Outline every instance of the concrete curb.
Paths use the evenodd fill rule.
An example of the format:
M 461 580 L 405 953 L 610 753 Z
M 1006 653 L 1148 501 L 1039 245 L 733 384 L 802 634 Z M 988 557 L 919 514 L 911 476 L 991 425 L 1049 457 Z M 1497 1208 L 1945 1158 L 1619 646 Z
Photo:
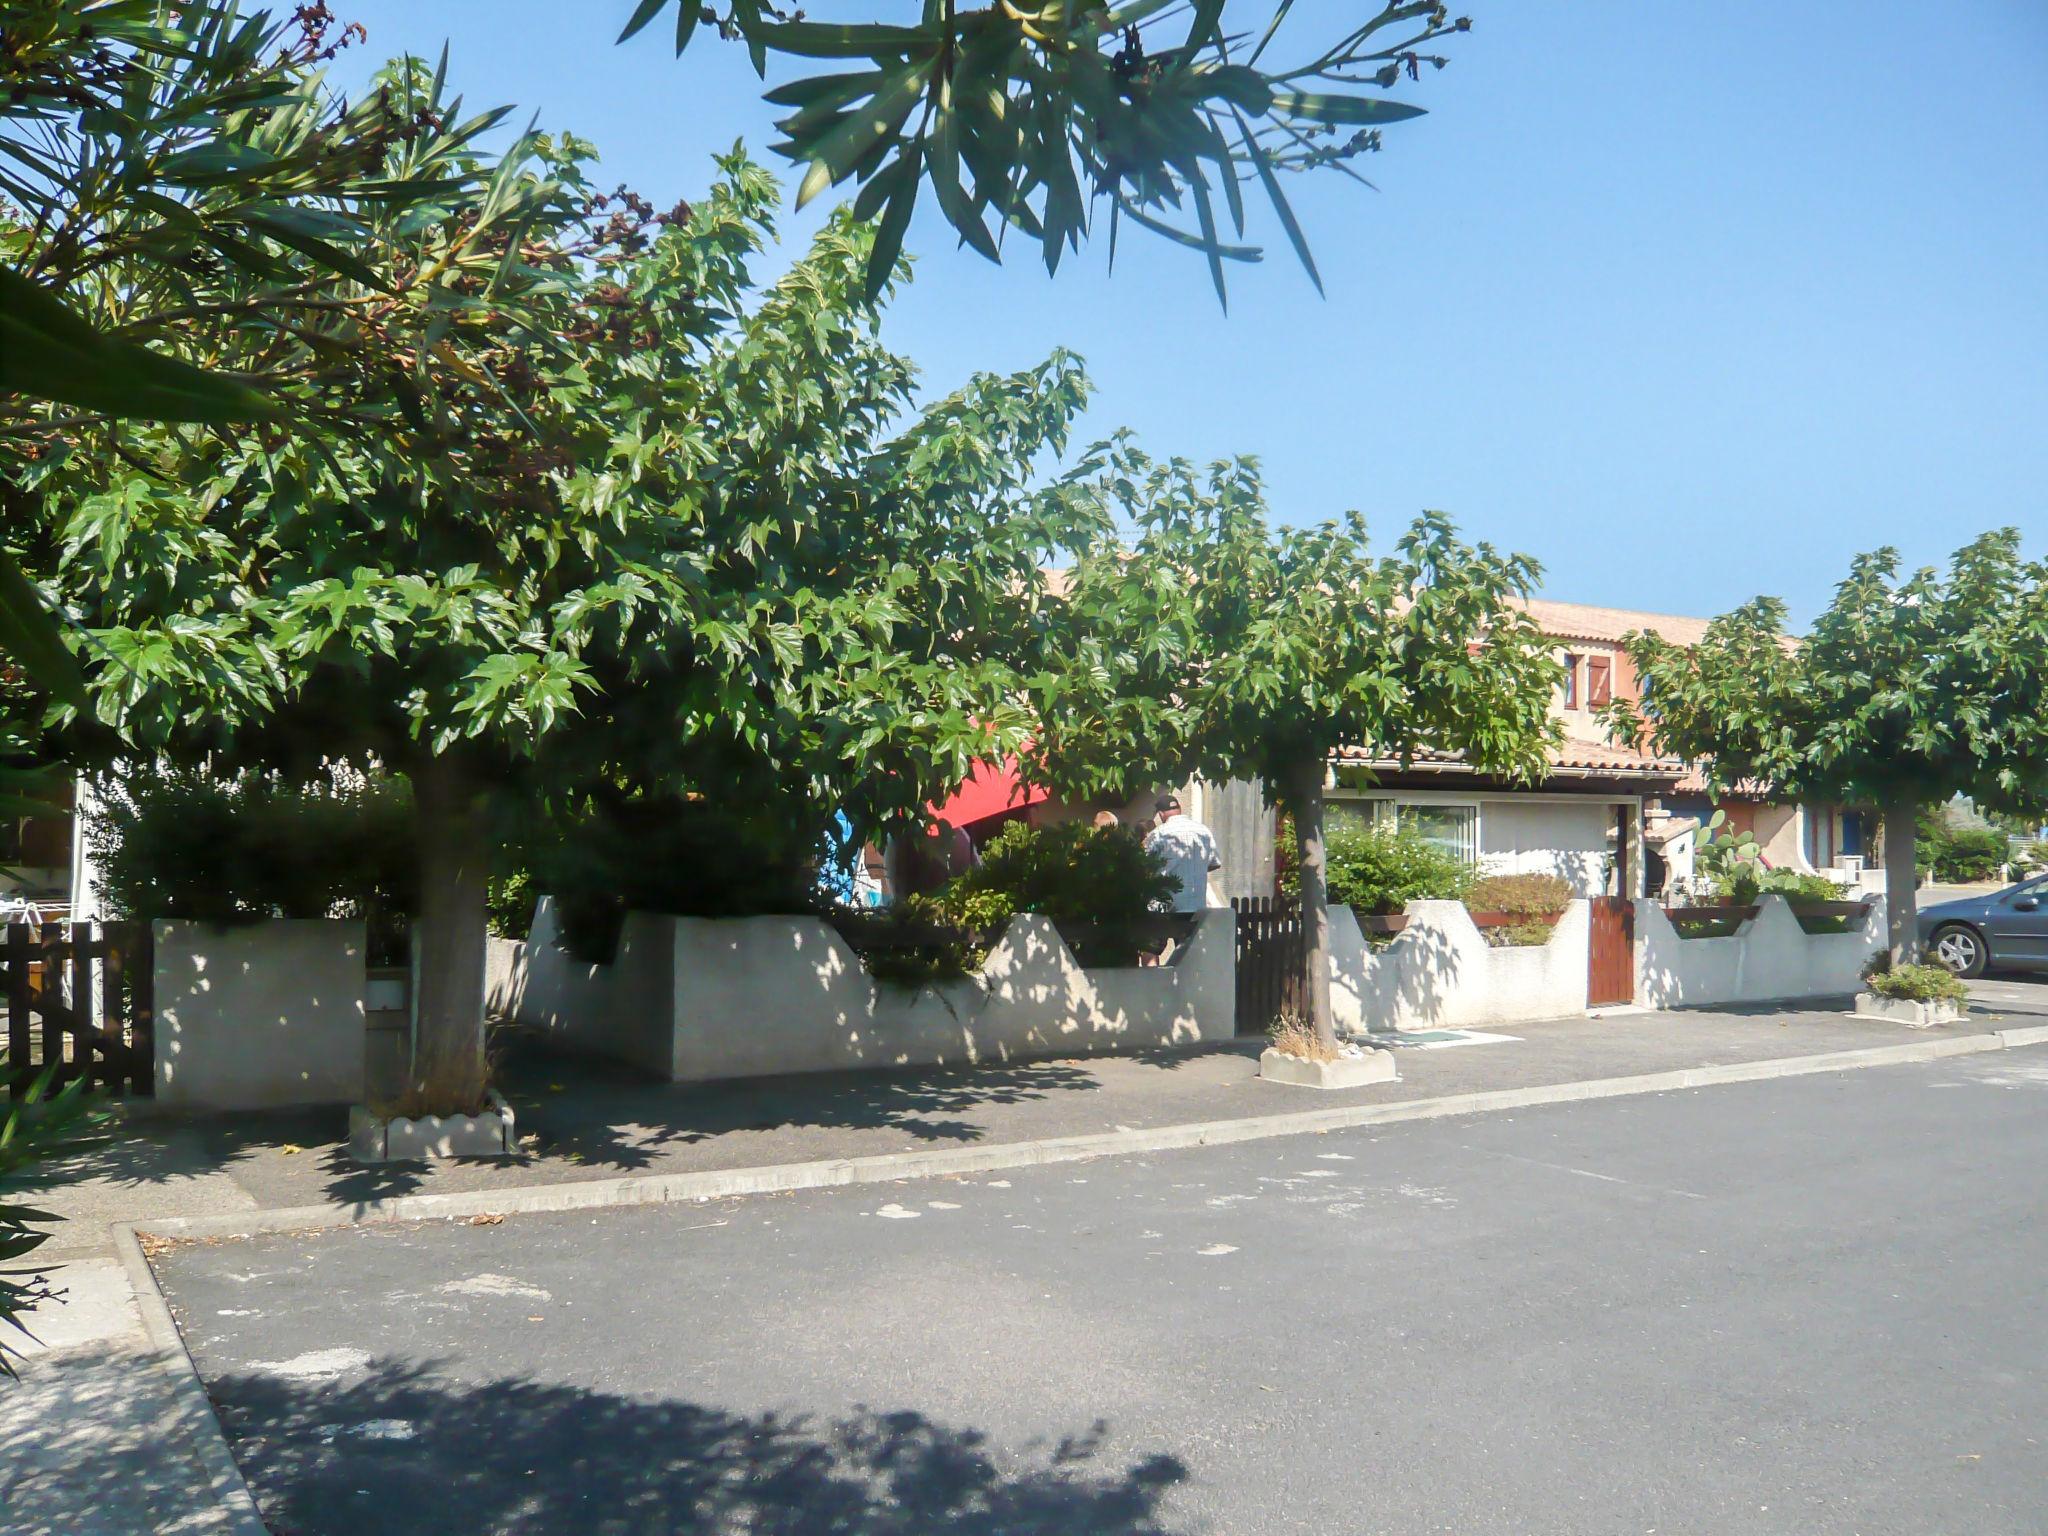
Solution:
M 1230 1144 L 1301 1134 L 1941 1059 L 2048 1041 L 2047 1026 L 1864 1049 L 1378 1104 L 1366 1104 L 972 1147 L 947 1148 L 742 1168 L 648 1175 L 492 1190 L 401 1196 L 362 1204 L 326 1204 L 139 1222 L 115 1228 L 124 1244 L 139 1230 L 167 1238 L 219 1238 L 407 1221 L 597 1209 L 980 1173 L 1121 1155 Z
M 231 1536 L 268 1536 L 268 1529 L 225 1438 L 224 1430 L 141 1246 L 136 1224 L 122 1224 L 113 1229 L 117 1252 L 132 1289 L 150 1348 L 148 1368 L 161 1372 L 175 1401 L 174 1425 L 185 1434 L 206 1473 L 214 1502 L 212 1528 Z

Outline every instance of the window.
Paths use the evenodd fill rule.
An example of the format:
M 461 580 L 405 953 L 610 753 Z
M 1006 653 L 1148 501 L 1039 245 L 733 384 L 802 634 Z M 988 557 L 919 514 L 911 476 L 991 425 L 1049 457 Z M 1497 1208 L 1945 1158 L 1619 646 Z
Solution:
M 1599 708 L 1609 704 L 1611 697 L 1611 680 L 1612 662 L 1610 657 L 1594 656 L 1587 659 L 1587 692 L 1589 708 Z
M 1348 826 L 1397 827 L 1414 831 L 1427 841 L 1470 863 L 1478 861 L 1478 808 L 1476 804 L 1450 804 L 1375 798 L 1331 801 L 1326 810 L 1327 829 L 1332 832 Z
M 1476 806 L 1402 803 L 1398 809 L 1399 825 L 1416 830 L 1426 841 L 1451 853 L 1466 863 L 1476 863 L 1478 856 L 1478 812 Z
M 1574 653 L 1566 653 L 1563 658 L 1565 669 L 1563 692 L 1563 708 L 1573 711 L 1579 707 L 1579 696 L 1578 687 L 1580 656 Z

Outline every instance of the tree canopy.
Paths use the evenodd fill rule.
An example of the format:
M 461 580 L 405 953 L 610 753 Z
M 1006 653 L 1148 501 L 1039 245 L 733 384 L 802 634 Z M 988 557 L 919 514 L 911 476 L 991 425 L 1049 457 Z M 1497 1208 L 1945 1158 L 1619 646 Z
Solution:
M 1807 636 L 1788 641 L 1784 602 L 1763 596 L 1713 621 L 1699 645 L 1678 645 L 1652 633 L 1631 634 L 1625 642 L 1643 683 L 1641 702 L 1616 699 L 1607 718 L 1617 738 L 1702 763 L 1718 790 L 1751 781 L 1781 796 L 1874 805 L 1885 809 L 1888 885 L 1904 876 L 1904 889 L 1890 889 L 1894 950 L 1910 948 L 1915 809 L 1964 794 L 1988 808 L 2035 814 L 2048 804 L 2048 559 L 2027 560 L 2017 528 L 1988 532 L 1954 554 L 1945 570 L 1906 571 L 1895 548 L 1859 555 Z
M 1331 755 L 1346 747 L 1401 765 L 1424 753 L 1459 753 L 1476 769 L 1529 778 L 1541 773 L 1555 728 L 1549 710 L 1558 670 L 1550 648 L 1520 605 L 1539 575 L 1533 560 L 1462 542 L 1442 513 L 1424 513 L 1383 556 L 1371 554 L 1365 523 L 1357 514 L 1311 527 L 1271 527 L 1256 464 L 1246 459 L 1217 463 L 1203 475 L 1183 461 L 1156 463 L 1124 445 L 1098 473 L 1068 490 L 1099 505 L 1115 530 L 1086 547 L 1066 577 L 1067 596 L 1036 691 L 1044 727 L 1032 770 L 1062 789 L 1083 793 L 1202 778 L 1256 777 L 1292 815 L 1301 849 L 1303 902 L 1311 925 L 1309 980 L 1319 1034 L 1330 1035 L 1321 842 L 1322 795 Z
M 1009 229 L 1037 245 L 1049 272 L 1090 233 L 1095 205 L 1107 204 L 1112 256 L 1122 220 L 1204 254 L 1220 301 L 1225 298 L 1224 261 L 1258 261 L 1261 248 L 1246 244 L 1246 188 L 1264 197 L 1311 280 L 1322 287 L 1305 234 L 1281 186 L 1284 175 L 1329 169 L 1364 182 L 1352 162 L 1380 147 L 1380 130 L 1424 111 L 1383 94 L 1449 62 L 1439 49 L 1471 24 L 1434 0 L 1387 0 L 1376 13 L 1326 26 L 1317 44 L 1297 48 L 1289 0 L 1233 8 L 1224 0 L 1133 0 L 1120 6 L 931 3 L 875 20 L 819 22 L 765 0 L 734 0 L 722 11 L 693 0 L 636 0 L 621 41 L 672 11 L 678 54 L 709 25 L 746 48 L 759 73 L 773 54 L 831 65 L 768 92 L 767 101 L 790 109 L 777 150 L 806 168 L 798 205 L 828 188 L 858 182 L 855 215 L 879 220 L 869 288 L 884 282 L 925 184 L 963 244 L 998 262 Z

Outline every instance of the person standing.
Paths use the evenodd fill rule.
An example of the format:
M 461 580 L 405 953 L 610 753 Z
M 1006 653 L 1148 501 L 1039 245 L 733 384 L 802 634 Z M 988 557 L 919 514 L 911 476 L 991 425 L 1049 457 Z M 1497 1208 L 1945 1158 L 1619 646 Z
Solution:
M 1157 824 L 1143 842 L 1146 850 L 1160 857 L 1177 887 L 1166 909 L 1178 913 L 1202 912 L 1208 905 L 1207 884 L 1209 875 L 1222 867 L 1215 837 L 1206 825 L 1186 814 L 1176 794 L 1162 794 L 1156 803 Z

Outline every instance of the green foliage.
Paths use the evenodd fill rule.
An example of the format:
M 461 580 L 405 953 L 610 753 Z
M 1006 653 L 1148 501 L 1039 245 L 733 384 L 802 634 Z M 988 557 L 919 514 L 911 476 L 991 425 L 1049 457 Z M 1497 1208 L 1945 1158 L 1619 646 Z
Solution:
M 1555 924 L 1532 919 L 1483 930 L 1488 943 L 1495 947 L 1539 947 L 1547 944 L 1555 933 Z
M 2010 840 L 2006 832 L 1990 827 L 1954 827 L 1941 822 L 1937 831 L 1930 837 L 1923 822 L 1923 837 L 1926 859 L 1935 880 L 1953 883 L 1978 883 L 2001 879 L 2008 860 Z
M 1726 830 L 1726 810 L 1716 809 L 1702 826 L 1695 843 L 1695 869 L 1698 880 L 1724 892 L 1739 879 L 1754 876 L 1763 870 L 1762 846 L 1751 831 L 1733 832 Z
M 523 941 L 529 936 L 541 892 L 530 869 L 519 867 L 491 876 L 486 899 L 486 913 L 490 932 L 495 936 Z
M 555 896 L 562 945 L 580 959 L 605 964 L 612 959 L 621 925 L 629 911 L 700 917 L 733 917 L 818 911 L 817 868 L 823 828 L 802 826 L 799 812 L 771 805 L 731 810 L 709 802 L 608 794 L 594 798 L 580 815 L 564 822 L 545 848 L 532 851 L 532 888 Z
M 1776 869 L 1745 863 L 1718 877 L 1716 888 L 1719 898 L 1737 905 L 1752 905 L 1765 894 L 1779 894 L 1795 901 L 1836 901 L 1842 899 L 1842 887 L 1827 876 Z
M 2030 813 L 2048 806 L 2048 715 L 2036 702 L 2048 694 L 2048 560 L 2025 560 L 2016 528 L 1987 533 L 1954 555 L 1945 574 L 1928 568 L 1904 577 L 1895 549 L 1857 556 L 1833 601 L 1802 642 L 1785 642 L 1783 602 L 1763 597 L 1713 622 L 1700 646 L 1677 646 L 1651 633 L 1629 636 L 1629 653 L 1646 685 L 1642 702 L 1617 699 L 1607 718 L 1620 737 L 1706 764 L 1716 785 L 1755 780 L 1784 797 L 1876 804 L 1941 804 L 1960 792 L 1991 808 Z
M 321 67 L 361 30 L 336 27 L 323 7 L 303 6 L 284 21 L 219 0 L 168 8 L 152 0 L 0 0 L 8 86 L 0 106 L 0 336 L 0 476 L 10 526 L 45 475 L 78 456 L 100 470 L 111 460 L 104 428 L 117 419 L 224 424 L 334 419 L 317 381 L 354 366 L 399 373 L 398 354 L 381 346 L 387 312 L 433 313 L 450 349 L 467 345 L 461 320 L 486 308 L 513 309 L 530 281 L 509 272 L 516 247 L 481 220 L 454 259 L 386 281 L 350 250 L 376 224 L 409 219 L 421 200 L 490 189 L 499 230 L 533 213 L 548 189 L 513 175 L 524 141 L 497 167 L 474 154 L 473 143 L 502 120 L 503 110 L 464 118 L 435 73 L 413 64 L 401 81 L 343 102 L 321 86 Z M 14 558 L 0 550 L 0 646 L 52 693 L 81 704 L 83 691 L 62 647 L 72 621 L 14 578 Z
M 1878 805 L 1886 810 L 1886 836 L 1909 836 L 1914 808 L 1944 804 L 1959 793 L 1988 809 L 2037 815 L 2048 806 L 2048 663 L 2048 559 L 2026 560 L 2017 528 L 1988 532 L 1953 555 L 1945 573 L 1926 568 L 1905 576 L 1894 548 L 1859 555 L 1809 635 L 1794 643 L 1783 634 L 1787 609 L 1781 600 L 1763 597 L 1713 621 L 1699 645 L 1676 645 L 1653 633 L 1630 634 L 1626 644 L 1642 684 L 1640 700 L 1616 698 L 1604 716 L 1615 738 L 1703 764 L 1717 790 L 1749 780 L 1781 798 Z M 1894 877 L 1887 886 L 1889 926 L 1905 959 L 1912 946 L 1912 881 Z
M 337 780 L 301 787 L 253 773 L 220 780 L 195 771 L 133 776 L 99 803 L 87 834 L 100 874 L 102 896 L 112 911 L 127 918 L 185 918 L 226 924 L 264 918 L 364 917 L 380 964 L 403 952 L 406 921 L 417 909 L 417 881 L 411 798 L 402 785 L 377 780 L 356 787 Z
M 1527 874 L 1487 876 L 1474 881 L 1463 899 L 1470 911 L 1532 917 L 1550 917 L 1562 912 L 1571 900 L 1571 885 L 1559 875 Z
M 1127 964 L 1138 947 L 1134 927 L 1149 912 L 1166 908 L 1174 893 L 1174 883 L 1158 856 L 1146 850 L 1137 835 L 1123 827 L 1098 828 L 1083 822 L 1069 822 L 1036 829 L 1018 822 L 1003 829 L 984 849 L 979 864 L 950 883 L 932 899 L 931 910 L 944 920 L 973 933 L 994 937 L 1016 913 L 1039 913 L 1059 924 L 1088 925 L 1088 935 L 1075 947 L 1082 964 Z
M 1309 527 L 1269 527 L 1262 484 L 1251 461 L 1219 463 L 1202 479 L 1182 460 L 1158 465 L 1121 443 L 1096 475 L 1072 478 L 1065 491 L 1106 510 L 1113 525 L 1137 527 L 1135 540 L 1108 533 L 1084 545 L 1073 567 L 1045 673 L 1033 680 L 1044 725 L 1032 771 L 1075 797 L 1154 784 L 1258 776 L 1290 809 L 1293 786 L 1343 746 L 1369 746 L 1392 762 L 1426 751 L 1461 752 L 1476 770 L 1532 777 L 1541 772 L 1553 733 L 1548 703 L 1558 668 L 1548 644 L 1517 604 L 1537 578 L 1533 561 L 1462 542 L 1441 514 L 1425 513 L 1385 556 L 1372 556 L 1360 517 Z
M 1969 994 L 1965 983 L 1942 966 L 1931 964 L 1906 964 L 1871 968 L 1865 979 L 1871 991 L 1886 998 L 1924 1002 L 1932 1001 L 1967 1002 Z
M 1331 904 L 1349 906 L 1355 913 L 1377 915 L 1401 913 L 1412 900 L 1464 900 L 1476 876 L 1472 867 L 1411 827 L 1399 828 L 1384 823 L 1364 825 L 1344 823 L 1327 837 L 1328 899 Z M 1298 876 L 1290 883 L 1282 881 L 1289 894 L 1298 896 Z
M 744 42 L 758 72 L 770 53 L 832 62 L 832 72 L 800 77 L 767 93 L 767 101 L 788 109 L 777 150 L 807 167 L 798 205 L 829 187 L 857 180 L 856 213 L 880 221 L 871 289 L 883 284 L 925 183 L 963 244 L 996 262 L 1007 224 L 1038 246 L 1049 271 L 1088 233 L 1092 200 L 1109 200 L 1112 255 L 1121 218 L 1204 253 L 1221 300 L 1223 260 L 1257 261 L 1259 249 L 1245 244 L 1244 185 L 1255 180 L 1311 279 L 1321 286 L 1304 235 L 1280 185 L 1281 174 L 1331 168 L 1363 181 L 1348 162 L 1380 147 L 1380 128 L 1423 111 L 1378 94 L 1449 62 L 1433 48 L 1470 26 L 1440 4 L 1392 0 L 1362 22 L 1345 21 L 1329 44 L 1290 56 L 1282 68 L 1263 64 L 1292 0 L 1277 0 L 1266 18 L 1225 17 L 1226 0 L 1204 0 L 1187 10 L 1148 0 L 1118 7 L 927 6 L 915 24 L 811 21 L 761 0 L 740 0 L 718 21 L 720 35 Z M 678 54 L 699 30 L 699 0 L 639 0 L 626 20 L 622 42 L 674 6 Z M 1222 231 L 1217 198 L 1234 234 Z
M 36 1164 L 84 1144 L 95 1132 L 85 1078 L 77 1078 L 51 1094 L 55 1067 L 46 1067 L 36 1075 L 20 1098 L 11 1099 L 0 1121 L 0 1327 L 14 1332 L 0 1331 L 0 1374 L 14 1377 L 14 1334 L 30 1335 L 25 1315 L 61 1294 L 38 1267 L 17 1263 L 50 1239 L 46 1228 L 59 1218 L 19 1197 L 24 1178 Z M 0 1049 L 0 1084 L 8 1080 L 10 1064 Z

